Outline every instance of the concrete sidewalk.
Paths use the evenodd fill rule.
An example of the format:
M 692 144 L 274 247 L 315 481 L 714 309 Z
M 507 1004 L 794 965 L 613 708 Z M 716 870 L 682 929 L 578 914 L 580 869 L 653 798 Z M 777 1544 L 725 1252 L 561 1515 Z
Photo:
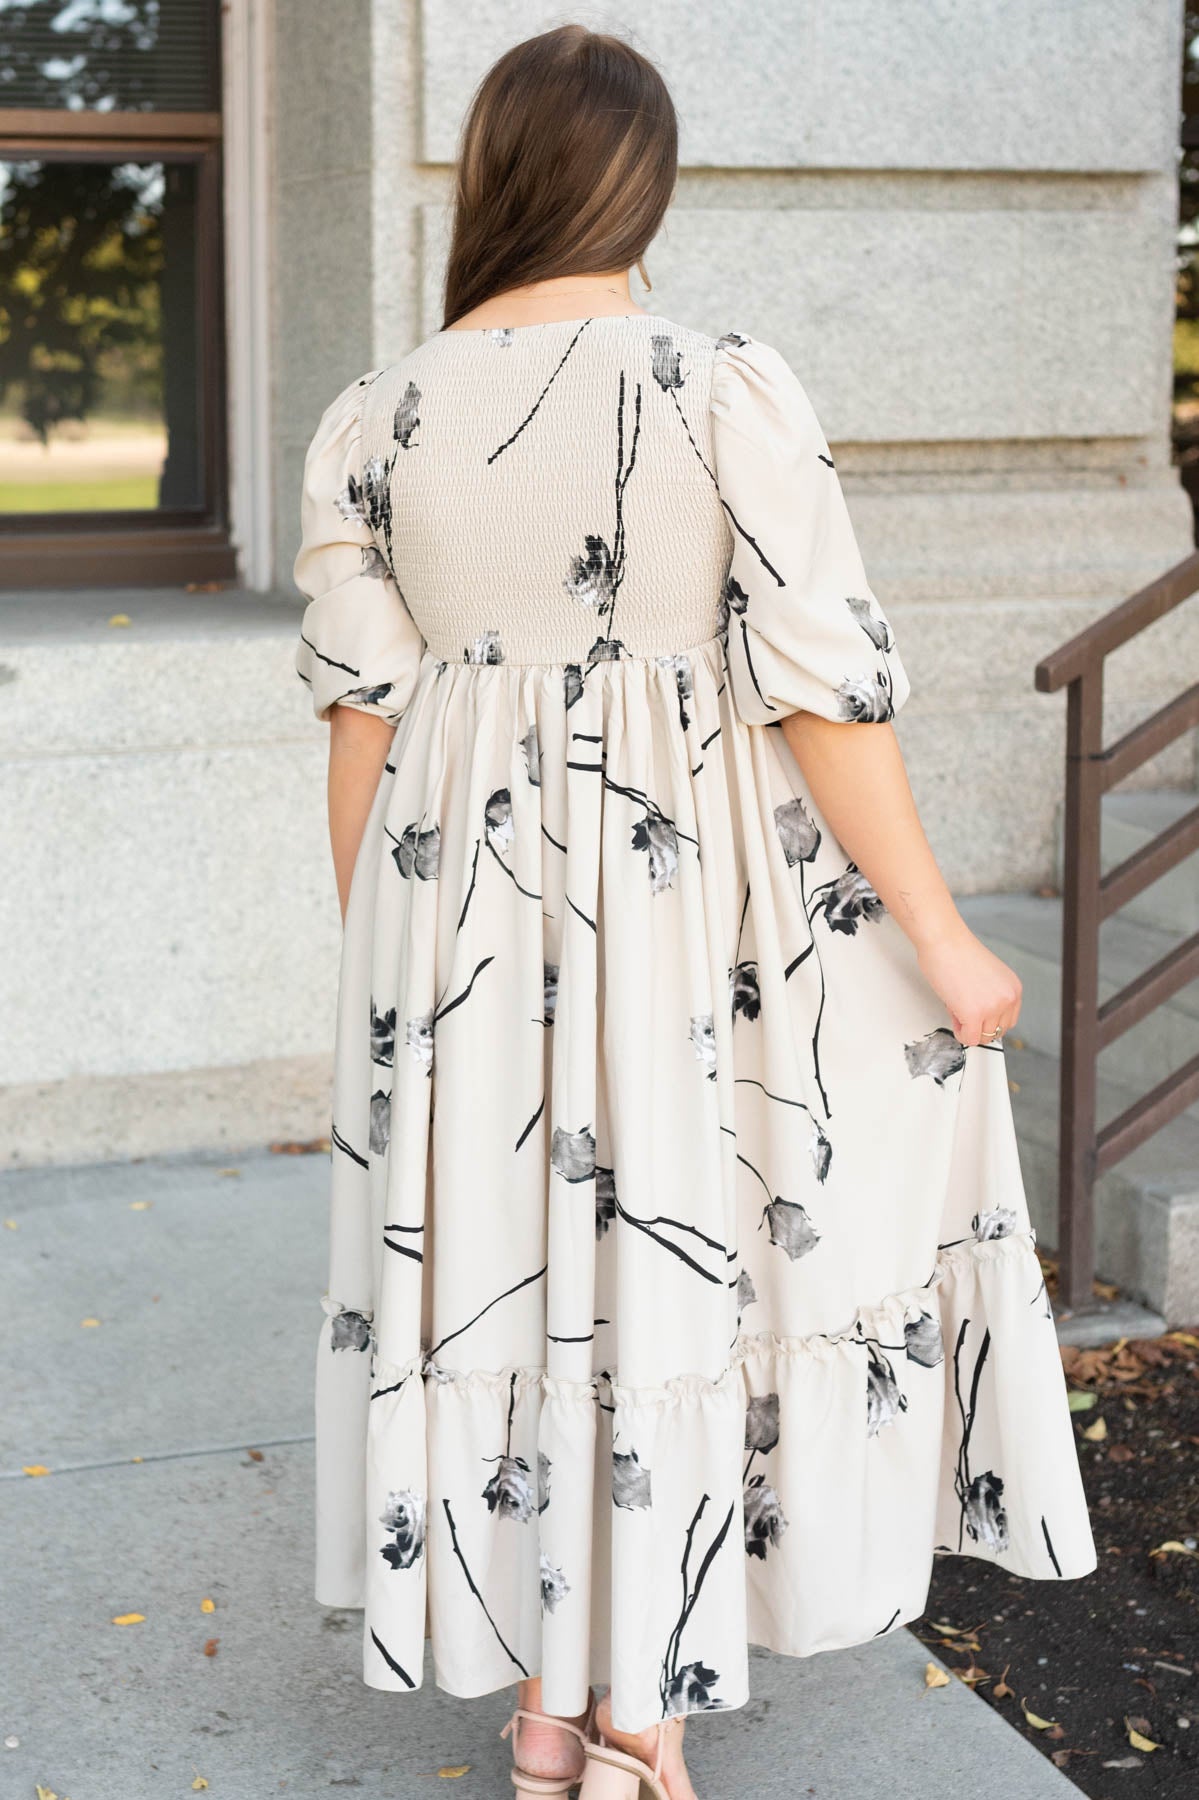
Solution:
M 0 1695 L 0 1763 L 1 1800 L 32 1800 L 39 1783 L 64 1800 L 174 1800 L 203 1778 L 214 1800 L 312 1800 L 343 1788 L 386 1800 L 448 1792 L 463 1800 L 510 1795 L 506 1747 L 497 1738 L 512 1694 L 457 1703 L 430 1686 L 403 1697 L 368 1690 L 360 1680 L 361 1614 L 320 1608 L 312 1598 L 311 1384 L 325 1260 L 327 1160 L 254 1154 L 226 1163 L 207 1157 L 0 1175 L 5 1304 L 0 1349 L 4 1595 Z M 703 1800 L 928 1800 L 931 1795 L 983 1791 L 996 1800 L 1065 1800 L 1076 1788 L 961 1683 L 925 1691 L 926 1647 L 905 1630 L 879 1643 L 796 1661 L 753 1652 L 751 1705 L 695 1722 L 688 1739 Z M 447 1784 L 437 1770 L 464 1765 L 468 1772 Z M 111 1619 L 132 1612 L 145 1622 L 117 1627 Z M 51 1473 L 30 1479 L 24 1465 L 45 1465 Z

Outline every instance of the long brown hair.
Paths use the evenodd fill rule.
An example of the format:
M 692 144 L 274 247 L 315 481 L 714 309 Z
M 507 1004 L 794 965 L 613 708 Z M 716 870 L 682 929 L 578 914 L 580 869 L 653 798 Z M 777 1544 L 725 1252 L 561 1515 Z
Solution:
M 656 232 L 673 193 L 677 172 L 677 119 L 669 91 L 654 64 L 622 39 L 569 24 L 516 44 L 495 63 L 479 84 L 463 127 L 458 163 L 453 231 L 444 287 L 443 329 L 490 297 L 510 288 L 558 276 L 630 269 L 638 262 Z

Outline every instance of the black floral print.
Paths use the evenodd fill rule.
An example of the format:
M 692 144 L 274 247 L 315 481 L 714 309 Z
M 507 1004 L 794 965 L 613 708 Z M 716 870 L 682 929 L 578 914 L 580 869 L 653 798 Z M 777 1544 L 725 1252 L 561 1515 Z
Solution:
M 521 740 L 521 746 L 525 756 L 529 781 L 534 786 L 540 786 L 540 749 L 536 723 L 531 724 Z
M 905 1322 L 904 1331 L 906 1356 L 912 1361 L 923 1367 L 936 1367 L 944 1361 L 944 1346 L 940 1318 L 923 1310 L 917 1319 Z
M 647 810 L 644 818 L 636 822 L 632 829 L 632 845 L 635 850 L 648 852 L 651 892 L 658 894 L 673 886 L 677 875 L 679 855 L 679 839 L 674 823 L 659 812 Z
M 542 1551 L 540 1558 L 540 1586 L 543 1611 L 552 1613 L 571 1590 L 562 1570 L 551 1562 L 547 1555 Z
M 776 1198 L 764 1210 L 764 1218 L 768 1225 L 771 1244 L 784 1250 L 790 1260 L 794 1261 L 811 1252 L 821 1240 L 803 1204 Z
M 745 1446 L 747 1450 L 768 1452 L 776 1446 L 779 1440 L 780 1422 L 780 1402 L 778 1392 L 773 1392 L 765 1395 L 752 1397 L 747 1401 L 746 1416 Z
M 862 922 L 871 923 L 885 916 L 885 906 L 866 877 L 851 862 L 841 876 L 821 888 L 814 897 L 814 912 L 822 912 L 829 930 L 853 936 Z
M 680 354 L 673 338 L 663 334 L 656 334 L 651 338 L 652 352 L 652 376 L 664 392 L 681 388 L 684 382 Z
M 846 598 L 846 604 L 855 620 L 868 637 L 875 648 L 885 653 L 894 649 L 894 641 L 889 624 L 886 620 L 872 611 L 871 598 L 854 596 Z
M 768 1548 L 777 1545 L 788 1523 L 784 1515 L 778 1495 L 762 1472 L 745 1478 L 743 1498 L 745 1547 L 747 1554 L 765 1560 Z
M 844 679 L 836 689 L 839 715 L 844 721 L 861 722 L 886 722 L 893 717 L 892 697 L 885 671 L 881 670 L 872 675 L 862 674 Z
M 485 811 L 485 828 L 487 840 L 492 849 L 502 853 L 510 846 L 514 838 L 514 825 L 510 790 L 502 788 L 494 791 L 487 801 Z
M 536 1509 L 527 1463 L 520 1457 L 505 1455 L 496 1459 L 496 1469 L 482 1491 L 489 1511 L 522 1524 L 532 1517 Z
M 438 880 L 440 856 L 440 827 L 435 825 L 423 830 L 414 822 L 405 827 L 395 844 L 392 854 L 400 874 L 406 879 L 413 877 L 422 880 Z
M 588 535 L 585 540 L 585 554 L 573 558 L 563 584 L 567 592 L 576 600 L 601 614 L 609 611 L 614 598 L 616 575 L 612 551 L 601 536 Z
M 597 1165 L 595 1172 L 596 1183 L 595 1200 L 596 1236 L 598 1240 L 604 1236 L 617 1215 L 615 1176 L 613 1168 Z
M 683 1666 L 672 1676 L 667 1688 L 666 1716 L 716 1708 L 723 1704 L 713 1692 L 719 1678 L 716 1671 L 698 1661 Z
M 549 1505 L 552 1469 L 551 1460 L 544 1451 L 539 1450 L 537 1454 L 537 1509 L 539 1514 L 544 1513 Z
M 505 349 L 510 348 L 514 340 L 515 334 L 513 327 L 486 328 L 485 334 L 489 341 L 497 347 Z
M 868 1435 L 875 1436 L 883 1426 L 892 1423 L 907 1406 L 907 1399 L 900 1391 L 893 1367 L 882 1350 L 873 1345 L 868 1345 L 868 1356 L 866 1390 Z
M 396 1009 L 393 1005 L 384 1013 L 379 1013 L 372 999 L 370 1011 L 371 1056 L 374 1063 L 389 1067 L 393 1064 L 396 1023 Z
M 641 1464 L 636 1450 L 632 1449 L 628 1453 L 614 1452 L 612 1458 L 612 1489 L 614 1506 L 628 1510 L 647 1509 L 651 1506 L 651 1471 Z
M 711 1014 L 692 1017 L 690 1023 L 690 1038 L 696 1059 L 702 1064 L 709 1079 L 716 1080 L 716 1046 L 714 1020 Z
M 909 1073 L 914 1078 L 929 1075 L 938 1086 L 943 1086 L 948 1079 L 964 1069 L 966 1061 L 965 1048 L 948 1027 L 937 1027 L 919 1039 L 904 1045 L 904 1053 Z
M 417 1063 L 431 1076 L 434 1056 L 434 1015 L 431 1011 L 409 1020 L 406 1025 L 406 1043 Z
M 1001 1553 L 1009 1547 L 1009 1536 L 1007 1515 L 1002 1502 L 1003 1480 L 989 1471 L 974 1478 L 968 1488 L 965 1500 L 966 1527 L 971 1537 L 993 1552 Z
M 426 1503 L 424 1495 L 410 1490 L 398 1490 L 388 1494 L 386 1504 L 380 1520 L 392 1539 L 381 1547 L 381 1555 L 393 1570 L 411 1569 L 424 1552 L 426 1533 Z
M 971 1228 L 977 1242 L 1011 1235 L 1016 1227 L 1016 1217 L 1014 1209 L 1003 1207 L 998 1207 L 979 1211 L 972 1217 Z
M 558 964 L 546 962 L 543 966 L 543 1021 L 547 1026 L 553 1024 L 557 1005 L 560 968 Z
M 739 1272 L 736 1291 L 737 1305 L 739 1314 L 756 1302 L 758 1297 L 751 1277 L 748 1271 L 743 1268 Z
M 464 651 L 464 662 L 476 665 L 501 665 L 505 660 L 504 652 L 500 633 L 495 630 L 486 630 L 478 635 Z
M 400 447 L 406 450 L 416 446 L 419 421 L 420 390 L 411 379 L 407 384 L 396 408 L 393 426 L 393 434 Z
M 760 1016 L 761 1002 L 757 965 L 755 961 L 741 961 L 730 970 L 730 994 L 731 1010 L 734 1017 L 739 1014 L 751 1022 Z

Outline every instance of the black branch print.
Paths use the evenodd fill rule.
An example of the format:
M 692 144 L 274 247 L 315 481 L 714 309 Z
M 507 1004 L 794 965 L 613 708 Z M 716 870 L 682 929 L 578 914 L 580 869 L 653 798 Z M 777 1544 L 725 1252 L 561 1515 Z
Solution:
M 738 1150 L 736 1159 L 750 1170 L 769 1197 L 758 1226 L 767 1225 L 771 1244 L 783 1250 L 790 1261 L 795 1261 L 811 1252 L 820 1241 L 821 1237 L 803 1204 L 773 1194 L 762 1173 Z
M 516 1376 L 514 1372 L 510 1377 L 506 1440 L 504 1452 L 496 1457 L 484 1458 L 485 1462 L 497 1464 L 495 1470 L 481 1492 L 490 1512 L 518 1523 L 526 1523 L 537 1511 L 528 1463 L 525 1459 L 512 1453 L 511 1440 L 516 1398 Z
M 991 1470 L 972 1476 L 970 1470 L 970 1440 L 978 1411 L 978 1396 L 981 1377 L 990 1347 L 990 1330 L 984 1332 L 972 1372 L 968 1397 L 962 1393 L 962 1362 L 970 1319 L 962 1319 L 953 1357 L 954 1391 L 961 1422 L 961 1433 L 955 1471 L 954 1486 L 960 1505 L 958 1552 L 962 1550 L 966 1532 L 976 1542 L 999 1555 L 1010 1547 L 1007 1517 L 1002 1500 L 1004 1480 Z
M 680 1666 L 681 1640 L 699 1597 L 705 1579 L 713 1561 L 726 1539 L 733 1519 L 735 1505 L 731 1504 L 723 1521 L 702 1559 L 692 1583 L 689 1568 L 696 1530 L 711 1496 L 704 1492 L 687 1530 L 681 1565 L 683 1599 L 680 1612 L 668 1640 L 662 1663 L 660 1690 L 663 1717 L 699 1710 L 716 1709 L 724 1704 L 713 1692 L 720 1676 L 700 1660 Z
M 564 353 L 528 412 L 514 431 L 486 458 L 489 465 L 495 462 L 499 456 L 512 446 L 533 420 L 569 359 L 575 347 L 587 326 L 592 321 L 588 319 L 583 321 L 572 337 Z
M 451 1535 L 451 1544 L 453 1553 L 459 1563 L 471 1593 L 477 1600 L 498 1642 L 510 1660 L 525 1678 L 529 1678 L 528 1669 L 512 1650 L 503 1637 L 480 1591 L 471 1574 L 460 1545 L 449 1499 L 444 1497 L 442 1502 Z
M 602 630 L 588 653 L 588 667 L 620 659 L 625 647 L 613 634 L 617 594 L 625 576 L 627 552 L 624 500 L 626 488 L 635 466 L 642 417 L 642 388 L 636 383 L 633 404 L 634 417 L 626 459 L 626 375 L 622 369 L 619 378 L 616 426 L 617 458 L 614 483 L 615 503 L 614 531 L 611 545 L 597 532 L 585 535 L 583 554 L 572 557 L 563 585 L 567 593 L 606 621 L 606 629 Z
M 407 1688 L 415 1690 L 416 1682 L 390 1653 L 379 1637 L 377 1632 L 371 1627 L 371 1638 L 377 1650 L 391 1671 L 400 1678 Z

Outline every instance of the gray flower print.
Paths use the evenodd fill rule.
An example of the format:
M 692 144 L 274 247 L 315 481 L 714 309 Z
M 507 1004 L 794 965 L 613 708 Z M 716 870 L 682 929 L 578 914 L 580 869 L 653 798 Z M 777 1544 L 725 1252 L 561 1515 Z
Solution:
M 596 1180 L 595 1201 L 596 1233 L 597 1241 L 604 1236 L 610 1225 L 616 1219 L 616 1191 L 614 1169 L 597 1165 L 595 1172 Z
M 727 573 L 723 582 L 718 609 L 717 622 L 718 635 L 727 636 L 731 615 L 744 616 L 748 607 L 748 595 L 731 573 Z
M 539 1514 L 544 1513 L 549 1503 L 550 1497 L 551 1460 L 545 1452 L 539 1450 L 537 1454 L 537 1509 Z
M 364 1314 L 353 1310 L 343 1310 L 333 1316 L 331 1322 L 331 1346 L 333 1350 L 351 1350 L 366 1352 L 371 1348 L 372 1332 L 370 1321 Z
M 965 1498 L 964 1512 L 967 1529 L 974 1539 L 996 1553 L 1005 1552 L 1010 1546 L 1007 1514 L 1002 1502 L 1003 1480 L 991 1471 L 975 1476 L 969 1485 Z
M 744 1485 L 744 1529 L 745 1547 L 748 1554 L 765 1560 L 768 1547 L 776 1547 L 788 1524 L 776 1491 L 767 1481 L 763 1473 L 746 1478 Z
M 416 1062 L 423 1067 L 427 1075 L 431 1077 L 434 1055 L 434 1014 L 432 1010 L 425 1014 L 408 1020 L 406 1026 L 406 1042 Z
M 556 1126 L 552 1135 L 550 1160 L 553 1168 L 568 1182 L 581 1182 L 592 1178 L 596 1172 L 596 1140 L 588 1127 L 574 1133 Z
M 363 500 L 366 513 L 366 522 L 373 528 L 386 527 L 390 517 L 390 491 L 388 465 L 382 457 L 374 456 L 367 461 L 363 473 Z
M 981 1210 L 972 1218 L 972 1230 L 976 1241 L 984 1241 L 1007 1236 L 1013 1233 L 1016 1227 L 1016 1213 L 1014 1209 L 1005 1207 L 998 1207 L 990 1209 Z
M 852 722 L 885 722 L 893 716 L 891 695 L 884 676 L 880 672 L 873 676 L 862 674 L 844 679 L 836 689 L 839 718 Z
M 731 1011 L 734 1018 L 739 1013 L 751 1021 L 756 1020 L 760 1014 L 761 1004 L 757 965 L 755 961 L 744 961 L 735 965 L 730 971 L 730 991 Z
M 681 728 L 686 731 L 691 721 L 685 703 L 693 697 L 694 691 L 693 673 L 690 659 L 684 652 L 679 654 L 659 656 L 656 660 L 659 666 L 673 669 L 678 697 Z
M 422 880 L 437 880 L 439 871 L 440 831 L 437 825 L 421 832 L 415 822 L 406 826 L 392 852 L 400 873 L 405 879 L 414 876 Z
M 408 1490 L 389 1492 L 380 1521 L 395 1540 L 382 1546 L 381 1555 L 394 1570 L 406 1570 L 413 1566 L 424 1550 L 426 1535 L 426 1501 L 424 1495 Z
M 400 446 L 405 449 L 416 447 L 421 393 L 415 383 L 409 380 L 397 406 L 394 417 L 393 434 Z
M 716 1671 L 697 1661 L 683 1666 L 669 1681 L 666 1699 L 666 1716 L 673 1716 L 699 1710 L 719 1709 L 724 1704 L 712 1691 L 719 1677 Z
M 821 833 L 807 812 L 798 796 L 794 796 L 789 800 L 780 804 L 774 808 L 775 825 L 788 867 L 793 867 L 802 862 L 812 862 L 821 843 Z
M 635 850 L 648 852 L 651 892 L 657 894 L 674 885 L 678 867 L 678 837 L 674 825 L 662 815 L 647 812 L 646 817 L 633 825 L 632 832 L 632 845 Z
M 904 1329 L 905 1346 L 908 1359 L 923 1367 L 935 1367 L 944 1361 L 944 1348 L 941 1324 L 939 1318 L 922 1311 L 918 1319 L 905 1322 Z
M 873 1438 L 883 1426 L 893 1422 L 901 1411 L 906 1409 L 907 1400 L 901 1393 L 892 1367 L 888 1359 L 873 1346 L 869 1346 L 867 1374 L 867 1434 Z
M 602 614 L 609 610 L 614 596 L 615 573 L 612 552 L 602 537 L 589 533 L 585 538 L 585 555 L 572 557 L 563 587 L 576 600 Z
M 780 1404 L 778 1392 L 748 1398 L 746 1409 L 745 1449 L 752 1451 L 770 1452 L 779 1442 L 780 1421 Z
M 522 1458 L 504 1455 L 494 1459 L 498 1467 L 481 1492 L 490 1512 L 522 1524 L 534 1515 L 535 1503 L 527 1463 Z
M 558 997 L 559 965 L 546 962 L 543 966 L 543 1013 L 544 1023 L 550 1026 L 554 1021 Z
M 394 1047 L 396 1020 L 396 1009 L 392 1006 L 385 1015 L 378 1012 L 372 999 L 371 1006 L 370 1027 L 372 1060 L 384 1066 L 391 1066 L 394 1056 Z
M 561 1569 L 553 1564 L 543 1551 L 540 1556 L 540 1581 L 542 1609 L 546 1612 L 553 1612 L 564 1597 L 570 1592 L 570 1588 Z
M 338 513 L 345 522 L 364 526 L 366 522 L 365 499 L 361 485 L 351 473 L 345 488 L 336 496 L 335 505 Z
M 479 634 L 464 651 L 464 661 L 469 664 L 482 665 L 497 665 L 505 662 L 501 637 L 498 631 L 491 629 Z
M 696 1059 L 703 1064 L 708 1078 L 712 1080 L 716 1080 L 716 1045 L 713 1015 L 692 1016 L 690 1023 L 690 1038 Z
M 371 1095 L 370 1105 L 369 1149 L 371 1154 L 381 1155 L 387 1152 L 390 1135 L 390 1121 L 391 1095 L 380 1090 Z
M 894 648 L 892 635 L 887 621 L 873 613 L 870 598 L 854 596 L 846 598 L 846 604 L 857 623 L 869 638 L 875 648 L 885 653 Z
M 809 1141 L 809 1153 L 817 1180 L 822 1183 L 826 1180 L 831 1165 L 832 1153 L 832 1144 L 818 1123 L 812 1120 L 812 1136 Z
M 508 327 L 488 328 L 485 333 L 490 342 L 499 348 L 509 348 L 514 340 L 514 327 Z
M 612 1452 L 612 1488 L 614 1505 L 628 1510 L 649 1508 L 651 1504 L 651 1471 L 642 1466 L 635 1449 L 628 1453 Z
M 729 331 L 716 340 L 716 349 L 722 349 L 732 347 L 738 348 L 746 345 L 749 341 L 746 337 L 734 331 Z
M 748 1306 L 757 1302 L 758 1297 L 751 1277 L 748 1271 L 742 1267 L 739 1273 L 736 1292 L 737 1306 L 739 1314 L 745 1310 Z
M 373 544 L 362 546 L 362 567 L 360 571 L 361 576 L 370 579 L 384 579 L 391 573 L 388 563 L 377 545 Z M 388 683 L 384 691 L 389 691 L 392 684 Z
M 564 666 L 564 697 L 565 707 L 568 711 L 583 694 L 583 678 L 581 665 L 572 663 Z
M 966 1057 L 965 1048 L 948 1027 L 938 1027 L 919 1039 L 905 1044 L 904 1053 L 909 1074 L 913 1079 L 928 1074 L 938 1085 L 943 1086 L 947 1079 L 964 1068 Z
M 529 782 L 535 786 L 540 786 L 540 754 L 537 727 L 533 722 L 520 741 L 526 760 Z
M 651 366 L 652 375 L 664 392 L 681 388 L 685 382 L 681 366 L 680 355 L 673 339 L 667 334 L 654 334 L 651 338 L 652 353 Z
M 764 1208 L 764 1216 L 768 1224 L 771 1243 L 783 1249 L 792 1262 L 815 1249 L 820 1237 L 802 1204 L 777 1198 Z
M 851 862 L 843 874 L 822 890 L 815 911 L 823 910 L 829 929 L 855 936 L 860 921 L 875 922 L 885 915 L 885 906 L 868 880 Z
M 497 853 L 501 853 L 512 844 L 514 837 L 514 826 L 510 791 L 505 787 L 494 791 L 487 800 L 485 808 L 485 829 L 488 842 Z

